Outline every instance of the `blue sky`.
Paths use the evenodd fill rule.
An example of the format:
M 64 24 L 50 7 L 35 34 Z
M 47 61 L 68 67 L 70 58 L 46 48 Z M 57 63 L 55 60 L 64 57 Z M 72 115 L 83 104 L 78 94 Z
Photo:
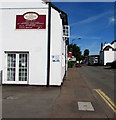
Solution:
M 82 53 L 85 49 L 89 49 L 90 50 L 90 54 L 98 54 L 100 50 L 101 41 L 102 42 L 112 42 L 114 39 L 114 2 L 54 2 L 53 4 L 68 14 L 68 19 L 70 27 L 70 43 L 72 43 L 72 40 L 75 39 L 73 42 L 73 43 L 78 45 L 81 49 Z M 79 37 L 81 37 L 81 40 L 78 40 Z

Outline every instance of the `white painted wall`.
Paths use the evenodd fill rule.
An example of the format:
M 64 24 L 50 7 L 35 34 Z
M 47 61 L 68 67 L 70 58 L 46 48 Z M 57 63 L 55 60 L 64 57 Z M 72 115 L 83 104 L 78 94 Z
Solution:
M 1 26 L 0 29 L 0 71 L 1 73 L 2 67 L 2 38 L 1 40 L 2 36 L 2 28 Z M 2 87 L 0 85 L 0 119 L 2 119 Z M 0 19 L 1 20 L 2 14 L 0 11 Z M 3 76 L 0 76 L 0 83 L 1 85 L 1 80 L 2 78 L 1 77 Z M 2 25 L 2 23 L 0 20 L 0 26 Z M 1 7 L 1 2 L 0 5 Z M 0 75 L 1 75 L 2 74 L 0 74 Z
M 0 83 L 1 85 L 2 77 L 2 27 L 0 27 Z M 1 12 L 0 15 L 0 26 L 2 26 L 2 20 L 1 22 L 2 14 Z
M 25 9 L 17 9 L 20 5 L 16 3 L 12 3 L 15 8 L 16 9 L 0 9 L 0 13 L 2 13 L 2 26 L 1 24 L 2 30 L 2 41 L 3 41 L 2 45 L 3 49 L 2 53 L 4 57 L 3 58 L 3 67 L 2 65 L 3 73 L 3 79 L 4 79 L 3 83 L 5 83 L 6 80 L 4 72 L 5 70 L 5 56 L 4 51 L 29 51 L 29 84 L 32 85 L 46 85 L 47 79 L 47 40 L 47 32 L 48 34 L 47 27 L 43 30 L 33 29 L 30 30 L 26 29 L 25 30 L 19 29 L 15 30 L 16 24 L 16 15 L 22 15 L 27 12 L 36 12 L 41 15 L 46 15 L 46 27 L 48 24 L 48 9 L 46 9 L 47 5 L 43 10 L 43 5 L 42 8 L 40 8 L 39 7 L 41 7 L 41 3 L 31 3 L 32 8 L 33 7 L 38 5 L 38 9 L 29 9 L 27 4 L 23 3 L 23 7 L 27 8 Z M 8 7 L 10 8 L 10 4 Z
M 116 50 L 116 42 L 114 42 L 114 47 Z
M 30 2 L 27 2 L 23 0 L 24 1 L 19 0 L 19 1 L 14 0 L 14 2 L 7 2 L 9 1 L 5 2 L 0 2 L 1 3 L 0 8 L 14 8 L 12 9 L 17 8 L 19 9 L 20 7 L 21 9 L 24 8 L 24 9 L 28 8 L 32 9 L 31 8 L 35 9 L 40 8 L 38 9 L 43 9 L 48 8 L 48 4 L 47 6 L 42 0 L 37 1 L 39 2 L 35 1 L 34 3 L 34 1 L 32 2 L 28 1 Z
M 48 6 L 40 2 L 36 3 L 24 3 L 26 2 L 15 3 L 11 2 L 13 3 L 3 3 L 1 7 L 0 10 L 0 14 L 2 14 L 1 21 L 1 36 L 0 34 L 2 41 L 2 56 L 0 53 L 0 58 L 2 58 L 3 64 L 2 62 L 3 78 L 3 84 L 9 84 L 6 82 L 5 73 L 5 51 L 22 51 L 20 52 L 28 51 L 29 53 L 29 78 L 28 83 L 31 85 L 46 85 L 47 83 L 47 62 L 48 42 Z M 62 37 L 63 36 L 62 19 L 60 18 L 60 14 L 55 10 L 52 7 L 51 12 L 51 49 L 50 54 L 51 52 L 50 61 L 50 85 L 56 85 L 60 86 L 63 80 L 65 72 L 65 42 Z M 16 29 L 16 15 L 22 15 L 27 12 L 36 12 L 41 15 L 46 15 L 46 29 L 42 30 L 43 29 L 37 30 L 39 29 Z M 56 55 L 60 56 L 60 62 L 53 62 L 52 59 L 52 55 Z M 1 8 L 5 8 L 3 9 L 1 9 Z
M 113 48 L 116 48 L 116 42 L 115 42 L 112 44 Z
M 68 49 L 68 45 L 66 45 L 66 72 L 68 69 L 68 51 L 67 53 Z
M 100 62 L 102 65 L 106 65 L 106 63 L 110 63 L 114 61 L 115 59 L 116 61 L 116 51 L 113 51 L 110 47 L 109 51 L 102 51 L 100 54 Z M 107 46 L 111 46 L 112 48 L 116 49 L 116 42 L 112 43 L 114 44 L 106 43 L 108 44 L 104 44 L 103 49 Z M 101 62 L 102 61 L 104 62 Z
M 106 63 L 109 63 L 114 61 L 114 51 L 104 51 L 104 65 L 106 65 Z
M 0 28 L 0 72 L 2 69 L 2 38 L 1 40 L 2 36 L 2 27 L 1 27 Z M 2 17 L 2 13 L 0 11 L 0 21 L 1 19 Z M 2 25 L 2 21 L 1 21 L 0 22 L 0 26 L 3 26 Z
M 116 62 L 116 51 L 114 51 L 114 59 Z
M 58 12 L 52 8 L 51 11 L 51 24 L 52 22 L 51 27 L 51 58 L 50 62 L 51 60 L 50 71 L 50 85 L 58 85 L 60 86 L 62 82 L 62 79 L 64 75 L 64 56 L 65 50 L 64 52 L 65 47 L 64 47 L 65 45 L 62 36 L 62 21 Z M 60 57 L 60 62 L 52 62 L 52 55 L 59 55 Z
M 66 50 L 65 46 L 66 46 L 65 40 L 60 41 L 62 42 L 62 68 L 60 69 L 62 69 L 61 73 L 63 74 L 61 76 L 62 82 L 65 74 L 65 66 L 66 68 L 65 64 L 66 66 L 65 61 L 65 48 Z
M 116 49 L 116 42 L 113 43 L 113 48 Z M 114 51 L 114 60 L 116 60 L 116 51 Z

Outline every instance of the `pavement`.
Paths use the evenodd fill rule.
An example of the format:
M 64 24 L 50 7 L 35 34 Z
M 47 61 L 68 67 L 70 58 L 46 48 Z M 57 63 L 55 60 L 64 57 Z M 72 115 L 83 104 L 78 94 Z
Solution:
M 112 111 L 100 97 L 94 90 L 89 87 L 86 81 L 86 79 L 80 71 L 84 68 L 69 68 L 67 74 L 67 75 L 62 86 L 60 87 L 48 87 L 34 86 L 8 85 L 2 86 L 2 118 L 114 118 L 114 114 Z M 94 109 L 94 110 L 95 111 L 79 110 L 78 102 L 90 102 L 92 105 Z

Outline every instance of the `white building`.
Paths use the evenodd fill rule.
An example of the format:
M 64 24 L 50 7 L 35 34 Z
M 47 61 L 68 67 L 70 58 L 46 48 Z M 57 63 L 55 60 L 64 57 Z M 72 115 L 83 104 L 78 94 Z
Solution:
M 99 63 L 99 55 L 90 55 L 89 57 L 89 61 L 91 65 L 94 65 Z
M 110 63 L 111 63 L 116 60 L 116 41 L 115 39 L 112 43 L 108 43 L 106 44 L 105 42 L 104 46 L 102 43 L 100 54 L 100 64 L 105 65 L 109 64 Z
M 0 7 L 0 42 L 0 71 L 2 71 L 2 84 L 17 84 L 40 85 L 55 85 L 59 86 L 62 84 L 64 76 L 65 76 L 67 68 L 67 45 L 69 37 L 68 34 L 68 25 L 67 14 L 62 11 L 53 5 L 53 4 L 41 1 L 39 2 L 9 2 L 11 3 L 6 2 L 2 3 Z

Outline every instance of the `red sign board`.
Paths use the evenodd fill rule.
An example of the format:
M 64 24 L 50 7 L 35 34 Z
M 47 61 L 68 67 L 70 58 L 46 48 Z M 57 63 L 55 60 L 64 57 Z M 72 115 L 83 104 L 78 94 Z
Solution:
M 68 52 L 68 57 L 72 57 L 72 52 Z
M 32 12 L 28 12 L 22 15 L 17 15 L 16 18 L 16 29 L 46 29 L 46 15 L 39 15 L 38 13 Z

